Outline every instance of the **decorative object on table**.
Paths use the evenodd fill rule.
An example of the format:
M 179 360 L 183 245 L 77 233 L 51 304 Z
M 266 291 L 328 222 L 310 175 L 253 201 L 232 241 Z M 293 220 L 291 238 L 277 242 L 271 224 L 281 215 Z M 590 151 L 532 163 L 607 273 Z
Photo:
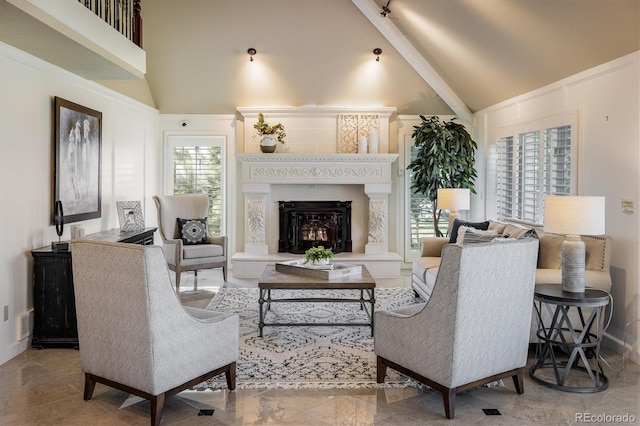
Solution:
M 64 215 L 62 203 L 60 200 L 56 200 L 54 204 L 54 222 L 57 234 L 59 238 L 57 242 L 52 242 L 51 244 L 52 250 L 57 252 L 62 251 L 66 251 L 70 248 L 68 242 L 64 242 L 60 241 L 64 228 Z
M 454 119 L 442 123 L 439 118 L 435 116 L 428 118 L 421 115 L 422 123 L 414 128 L 412 136 L 415 142 L 415 157 L 409 164 L 406 169 L 412 172 L 412 181 L 411 188 L 413 193 L 422 195 L 431 202 L 431 212 L 434 224 L 434 230 L 437 237 L 443 236 L 438 225 L 441 212 L 437 197 L 437 188 L 469 188 L 470 192 L 475 194 L 474 181 L 477 176 L 475 165 L 475 153 L 477 149 L 477 145 L 463 125 L 455 122 Z
M 367 146 L 368 142 L 366 137 L 362 136 L 358 139 L 358 153 L 361 154 L 366 154 L 368 151 Z
M 254 125 L 254 127 L 257 131 L 258 135 L 262 137 L 260 144 L 261 151 L 264 153 L 272 153 L 276 150 L 277 142 L 284 144 L 284 139 L 286 135 L 283 124 L 279 123 L 271 126 L 266 122 L 263 113 L 258 113 L 258 120 Z
M 377 154 L 379 150 L 379 134 L 377 130 L 371 130 L 368 135 L 369 147 L 368 152 L 372 154 Z
M 597 196 L 546 196 L 544 200 L 544 232 L 568 235 L 562 244 L 562 290 L 567 292 L 580 293 L 585 292 L 585 246 L 579 235 L 603 235 L 605 231 L 605 197 Z
M 343 263 L 335 263 L 318 268 L 312 267 L 303 260 L 292 260 L 294 261 L 278 262 L 275 263 L 275 270 L 284 273 L 289 273 L 329 280 L 354 275 L 362 275 L 362 266 L 358 265 Z
M 83 226 L 81 225 L 71 225 L 70 229 L 71 231 L 71 239 L 85 238 L 85 230 Z
M 449 210 L 448 223 L 448 234 L 452 229 L 454 220 L 459 217 L 459 210 L 470 210 L 470 190 L 467 188 L 437 188 L 437 198 L 438 208 L 441 210 Z
M 317 246 L 309 249 L 305 252 L 303 256 L 305 264 L 318 265 L 327 265 L 331 262 L 329 261 L 335 256 L 331 248 L 325 249 L 324 246 Z
M 55 96 L 54 103 L 55 118 L 54 149 L 55 153 L 54 172 L 55 179 L 54 188 L 54 200 L 59 200 L 64 204 L 66 212 L 63 223 L 71 223 L 101 217 L 101 125 L 102 113 Z
M 144 229 L 144 219 L 140 201 L 116 201 L 121 232 L 135 231 Z

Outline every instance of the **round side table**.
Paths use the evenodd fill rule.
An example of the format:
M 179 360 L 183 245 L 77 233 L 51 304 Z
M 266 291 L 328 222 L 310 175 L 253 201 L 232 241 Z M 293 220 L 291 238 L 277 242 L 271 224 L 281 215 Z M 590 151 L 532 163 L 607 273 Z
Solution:
M 538 322 L 537 340 L 535 360 L 529 371 L 530 377 L 537 382 L 555 389 L 572 392 L 587 393 L 603 391 L 608 388 L 608 380 L 603 371 L 600 361 L 600 345 L 603 333 L 604 311 L 610 300 L 609 294 L 605 291 L 597 289 L 586 289 L 584 293 L 574 293 L 562 291 L 561 285 L 538 285 L 534 293 L 534 306 Z M 540 377 L 542 369 L 553 369 L 555 381 Z M 585 382 L 591 385 L 583 386 L 568 384 L 570 376 L 581 384 Z M 574 377 L 580 374 L 584 377 Z

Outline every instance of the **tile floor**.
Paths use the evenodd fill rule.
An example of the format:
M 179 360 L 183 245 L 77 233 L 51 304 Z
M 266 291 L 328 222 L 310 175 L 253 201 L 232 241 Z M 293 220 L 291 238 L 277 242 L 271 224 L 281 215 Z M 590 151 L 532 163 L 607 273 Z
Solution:
M 562 392 L 544 387 L 525 377 L 525 394 L 516 395 L 511 381 L 505 381 L 505 387 L 479 388 L 458 395 L 455 420 L 445 419 L 440 393 L 429 390 L 414 389 L 294 390 L 253 390 L 184 392 L 166 401 L 162 424 L 185 425 L 362 425 L 378 424 L 383 425 L 524 425 L 619 424 L 640 422 L 640 366 L 628 361 L 623 365 L 621 355 L 605 351 L 604 356 L 610 367 L 604 366 L 610 381 L 609 389 L 600 393 L 582 394 Z M 79 364 L 79 352 L 71 349 L 29 350 L 0 366 L 0 425 L 145 425 L 149 423 L 149 403 L 129 399 L 127 394 L 98 384 L 92 401 L 82 401 L 83 379 Z M 215 275 L 203 275 L 199 279 L 199 290 L 194 291 L 188 277 L 182 286 L 181 299 L 185 305 L 205 307 L 222 281 Z M 499 409 L 501 416 L 487 415 L 482 411 L 487 408 Z M 228 286 L 244 286 L 253 284 L 231 279 Z M 201 409 L 214 409 L 213 416 L 198 416 Z

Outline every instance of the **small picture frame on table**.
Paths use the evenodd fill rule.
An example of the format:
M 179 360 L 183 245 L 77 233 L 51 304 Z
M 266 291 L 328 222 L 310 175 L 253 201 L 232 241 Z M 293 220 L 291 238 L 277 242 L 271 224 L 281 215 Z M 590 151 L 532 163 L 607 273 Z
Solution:
M 143 230 L 145 226 L 144 223 L 144 219 L 140 201 L 116 201 L 121 232 L 125 232 Z

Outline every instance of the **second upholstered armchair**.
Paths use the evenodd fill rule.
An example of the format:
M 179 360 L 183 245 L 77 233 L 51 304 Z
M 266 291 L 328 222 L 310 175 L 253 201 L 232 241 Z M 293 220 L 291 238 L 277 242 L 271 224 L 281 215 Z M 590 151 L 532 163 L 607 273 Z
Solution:
M 205 194 L 187 194 L 189 195 L 153 196 L 157 208 L 159 231 L 163 242 L 164 252 L 169 268 L 176 273 L 176 291 L 179 291 L 181 272 L 186 271 L 194 271 L 196 278 L 195 283 L 197 287 L 197 271 L 203 269 L 222 268 L 224 282 L 227 280 L 226 267 L 226 236 L 209 236 L 206 226 L 206 221 L 209 211 L 209 197 Z
M 456 393 L 506 377 L 512 377 L 518 394 L 523 392 L 523 376 L 527 360 L 538 248 L 538 240 L 527 238 L 520 240 L 501 239 L 497 241 L 463 246 L 448 243 L 443 249 L 441 263 L 432 293 L 427 303 L 417 304 L 394 310 L 375 312 L 374 350 L 377 357 L 377 378 L 379 383 L 383 382 L 387 366 L 400 371 L 442 393 L 446 416 L 453 419 Z

